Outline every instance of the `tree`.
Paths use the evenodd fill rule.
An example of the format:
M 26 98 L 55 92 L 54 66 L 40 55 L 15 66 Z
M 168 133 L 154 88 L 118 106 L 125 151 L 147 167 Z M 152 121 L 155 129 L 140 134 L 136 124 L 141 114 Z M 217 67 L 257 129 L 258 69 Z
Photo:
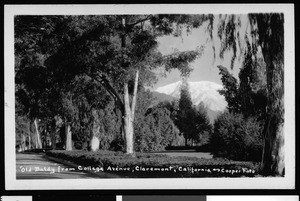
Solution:
M 207 113 L 207 111 L 202 101 L 195 109 L 195 117 L 191 125 L 195 128 L 194 134 L 193 136 L 193 140 L 197 143 L 203 144 L 207 144 L 208 142 L 209 137 L 212 131 L 212 126 L 210 123 Z
M 70 127 L 75 126 L 74 120 L 75 114 L 78 114 L 78 105 L 74 103 L 75 97 L 79 100 L 78 94 L 73 94 L 79 91 L 74 91 L 74 83 L 76 79 L 70 79 L 65 82 L 58 82 L 62 79 L 66 79 L 65 74 L 54 71 L 48 64 L 48 60 L 57 53 L 57 51 L 70 42 L 71 38 L 83 31 L 75 27 L 73 18 L 69 16 L 15 16 L 15 35 L 16 41 L 15 45 L 16 55 L 16 97 L 23 106 L 23 112 L 29 116 L 34 122 L 36 127 L 38 144 L 41 144 L 41 138 L 40 134 L 41 126 L 37 124 L 42 120 L 42 125 L 52 125 L 43 127 L 51 130 L 42 133 L 52 132 L 52 142 L 55 142 L 56 132 L 55 117 L 59 116 L 64 121 L 66 138 L 66 148 L 71 149 L 72 136 L 71 132 L 76 130 Z M 93 104 L 102 96 L 100 96 L 90 105 L 97 106 Z M 84 94 L 86 96 L 87 92 L 94 93 L 87 89 Z M 81 110 L 87 108 L 81 107 Z M 82 83 L 86 85 L 87 82 Z M 56 144 L 52 143 L 54 147 Z
M 194 128 L 192 124 L 191 126 L 191 122 L 195 119 L 195 114 L 192 101 L 191 99 L 191 95 L 189 91 L 189 87 L 186 78 L 184 78 L 182 83 L 180 93 L 179 105 L 177 115 L 177 119 L 176 124 L 181 132 L 182 132 L 185 139 L 185 145 L 187 146 L 188 139 L 192 139 L 192 137 L 194 133 Z
M 191 95 L 189 91 L 189 87 L 186 76 L 182 82 L 180 94 L 180 98 L 178 102 L 178 108 L 174 103 L 170 104 L 165 104 L 171 113 L 171 117 L 182 133 L 185 139 L 185 145 L 188 146 L 188 140 L 191 140 L 191 144 L 193 145 L 196 143 L 205 143 L 204 136 L 208 139 L 208 136 L 211 131 L 211 125 L 210 125 L 206 110 L 202 102 L 198 106 L 194 106 L 191 99 Z
M 283 151 L 284 135 L 283 131 L 284 121 L 284 81 L 283 77 L 284 67 L 284 56 L 283 52 L 284 48 L 284 15 L 281 13 L 267 13 L 263 14 L 248 14 L 247 16 L 249 21 L 250 33 L 244 36 L 240 35 L 241 21 L 239 17 L 235 15 L 221 15 L 219 19 L 220 23 L 218 29 L 218 35 L 222 42 L 220 57 L 227 50 L 233 50 L 232 67 L 238 51 L 238 48 L 243 51 L 242 45 L 242 39 L 245 38 L 251 45 L 251 53 L 257 60 L 260 50 L 266 66 L 266 78 L 267 82 L 266 93 L 267 100 L 266 115 L 263 132 L 264 140 L 264 146 L 261 166 L 262 174 L 267 175 L 284 175 L 284 156 Z
M 91 150 L 95 151 L 99 149 L 100 144 L 105 144 L 109 143 L 103 136 L 103 132 L 107 130 L 104 128 L 106 124 L 103 119 L 103 115 L 108 115 L 105 117 L 110 119 L 112 125 L 114 121 L 114 117 L 110 115 L 109 109 L 113 112 L 112 100 L 103 87 L 97 82 L 89 77 L 82 75 L 84 76 L 76 76 L 70 84 L 71 86 L 70 92 L 75 95 L 72 96 L 73 102 L 73 107 L 76 108 L 75 113 L 71 117 L 72 126 L 74 135 L 73 135 L 75 140 L 76 138 L 77 148 L 88 142 L 90 143 Z M 110 132 L 106 133 L 111 138 Z M 107 145 L 103 146 L 108 148 Z M 103 138 L 103 142 L 101 141 Z
M 248 46 L 248 51 L 245 52 L 244 56 L 244 60 L 238 76 L 239 76 L 239 83 L 233 75 L 229 73 L 227 68 L 223 66 L 218 66 L 220 73 L 224 89 L 219 91 L 222 96 L 223 94 L 228 104 L 227 109 L 228 107 L 229 112 L 238 113 L 242 113 L 245 117 L 254 116 L 258 116 L 261 121 L 265 118 L 266 98 L 265 90 L 266 92 L 266 85 L 264 82 L 265 78 L 264 73 L 265 66 L 260 59 L 256 60 L 252 59 L 252 54 L 249 43 Z
M 222 96 L 223 94 L 228 105 L 227 107 L 230 113 L 231 112 L 236 113 L 240 113 L 241 111 L 241 106 L 238 88 L 237 84 L 237 80 L 233 75 L 228 72 L 227 68 L 222 66 L 218 66 L 220 72 L 218 73 L 221 75 L 221 79 L 224 89 L 220 90 L 219 92 Z
M 27 123 L 29 122 L 28 119 L 26 117 L 17 115 L 16 118 L 16 147 L 18 147 L 20 148 L 18 149 L 23 151 L 27 149 L 31 149 L 31 139 L 30 124 Z
M 15 16 L 15 67 L 16 97 L 23 106 L 23 113 L 31 119 L 29 120 L 34 122 L 36 133 L 36 148 L 42 148 L 39 122 L 45 119 L 48 121 L 49 117 L 54 117 L 53 108 L 57 108 L 52 104 L 52 100 L 49 99 L 50 92 L 50 88 L 54 88 L 57 84 L 53 86 L 51 80 L 51 73 L 45 64 L 46 59 L 55 52 L 60 44 L 66 39 L 64 32 L 69 28 L 66 26 L 66 17 L 62 16 L 55 16 L 51 17 L 47 16 Z
M 165 66 L 167 70 L 175 68 L 179 69 L 183 74 L 187 74 L 191 70 L 188 63 L 192 61 L 199 55 L 201 49 L 193 51 L 181 52 L 177 52 L 171 55 L 163 56 L 156 50 L 157 44 L 156 39 L 159 35 L 172 33 L 175 28 L 173 23 L 177 21 L 182 24 L 187 23 L 188 16 L 179 17 L 161 16 L 148 15 L 144 16 L 135 15 L 133 16 L 76 16 L 72 18 L 71 27 L 74 26 L 78 32 L 54 54 L 47 61 L 49 66 L 52 66 L 54 72 L 59 77 L 58 81 L 66 81 L 71 79 L 76 75 L 83 74 L 100 83 L 108 92 L 114 100 L 122 116 L 123 133 L 125 137 L 126 153 L 133 153 L 133 127 L 138 87 L 144 85 L 149 78 L 150 70 L 158 66 Z M 181 18 L 186 20 L 179 21 Z
M 171 118 L 171 113 L 164 103 L 160 103 L 150 108 L 144 108 L 143 113 L 139 112 L 136 117 L 135 126 L 135 147 L 136 151 L 143 151 L 147 152 L 152 151 L 160 151 L 165 150 L 165 147 L 173 145 L 180 140 L 179 131 L 174 123 Z M 139 107 L 142 105 L 137 105 L 139 106 L 137 111 L 140 111 Z M 139 96 L 140 100 L 143 96 Z M 150 106 L 151 102 L 147 105 Z M 149 99 L 145 99 L 146 102 Z

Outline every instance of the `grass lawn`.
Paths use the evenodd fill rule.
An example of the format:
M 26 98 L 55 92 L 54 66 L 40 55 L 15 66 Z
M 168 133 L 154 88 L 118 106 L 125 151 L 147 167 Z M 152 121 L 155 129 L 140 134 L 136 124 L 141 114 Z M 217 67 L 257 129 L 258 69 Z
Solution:
M 170 156 L 175 157 L 181 156 L 192 157 L 201 158 L 212 159 L 213 157 L 213 155 L 211 153 L 207 152 L 196 152 L 192 150 L 193 151 L 169 151 L 157 152 L 153 152 L 153 154 L 161 154 Z

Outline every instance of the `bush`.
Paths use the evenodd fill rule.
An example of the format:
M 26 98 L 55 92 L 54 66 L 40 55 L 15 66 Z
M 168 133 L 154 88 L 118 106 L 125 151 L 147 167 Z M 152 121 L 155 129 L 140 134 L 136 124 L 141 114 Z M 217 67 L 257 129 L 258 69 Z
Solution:
M 160 104 L 153 107 L 150 112 L 147 113 L 146 116 L 141 115 L 137 116 L 135 123 L 135 150 L 139 152 L 143 152 L 160 151 L 165 150 L 165 147 L 172 145 L 180 144 L 182 140 L 179 135 L 179 131 L 173 122 L 171 118 L 171 112 L 167 108 Z
M 214 127 L 214 131 L 210 139 L 210 143 L 212 147 L 212 151 L 215 156 L 225 157 L 229 159 L 238 160 L 244 160 L 259 161 L 261 160 L 263 145 L 263 141 L 261 133 L 261 125 L 254 117 L 250 117 L 246 119 L 240 114 L 236 114 L 225 112 L 219 116 L 215 122 Z

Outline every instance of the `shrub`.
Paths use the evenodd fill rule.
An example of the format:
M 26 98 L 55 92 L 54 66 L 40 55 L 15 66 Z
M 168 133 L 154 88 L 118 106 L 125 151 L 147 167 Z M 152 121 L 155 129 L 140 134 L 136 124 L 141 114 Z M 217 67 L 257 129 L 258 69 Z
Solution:
M 165 155 L 161 155 L 148 153 L 136 153 L 135 157 L 121 152 L 106 151 L 100 150 L 96 152 L 91 152 L 78 150 L 70 151 L 60 151 L 56 150 L 46 152 L 46 155 L 57 158 L 73 162 L 79 165 L 97 167 L 103 167 L 105 170 L 108 167 L 119 167 L 117 168 L 129 167 L 132 171 L 136 166 L 143 167 L 163 168 L 170 167 L 179 170 L 179 168 L 189 168 L 211 170 L 211 172 L 203 171 L 199 171 L 191 172 L 191 170 L 183 171 L 162 172 L 152 171 L 139 172 L 135 171 L 123 172 L 112 172 L 115 174 L 126 177 L 142 177 L 146 178 L 157 177 L 163 178 L 164 177 L 215 177 L 224 176 L 228 177 L 247 176 L 252 177 L 257 175 L 258 163 L 249 162 L 233 161 L 221 158 L 207 159 L 192 157 L 173 157 Z M 225 171 L 234 171 L 238 171 L 234 174 Z M 246 171 L 251 170 L 251 173 Z
M 229 159 L 238 160 L 246 160 L 259 161 L 261 160 L 263 145 L 263 140 L 261 134 L 261 125 L 254 117 L 250 117 L 246 119 L 240 114 L 236 114 L 225 112 L 219 116 L 215 122 L 214 127 L 214 131 L 210 139 L 210 143 L 212 147 L 212 151 L 215 156 L 225 157 Z
M 167 108 L 160 104 L 153 107 L 150 112 L 146 114 L 146 116 L 141 115 L 137 116 L 135 123 L 135 150 L 139 152 L 144 152 L 159 151 L 164 150 L 167 146 L 171 145 L 180 144 L 181 139 L 179 135 L 179 131 L 173 122 L 171 118 L 171 112 Z

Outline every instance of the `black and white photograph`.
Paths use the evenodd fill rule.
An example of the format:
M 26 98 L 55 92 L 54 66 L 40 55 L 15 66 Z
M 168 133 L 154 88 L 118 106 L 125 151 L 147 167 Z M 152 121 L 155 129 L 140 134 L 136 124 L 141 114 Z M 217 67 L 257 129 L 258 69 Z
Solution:
M 295 91 L 294 8 L 292 4 L 249 5 L 245 4 L 213 4 L 125 5 L 5 5 L 5 68 L 5 179 L 6 189 L 30 190 L 39 189 L 196 189 L 240 188 L 259 189 L 295 189 Z

